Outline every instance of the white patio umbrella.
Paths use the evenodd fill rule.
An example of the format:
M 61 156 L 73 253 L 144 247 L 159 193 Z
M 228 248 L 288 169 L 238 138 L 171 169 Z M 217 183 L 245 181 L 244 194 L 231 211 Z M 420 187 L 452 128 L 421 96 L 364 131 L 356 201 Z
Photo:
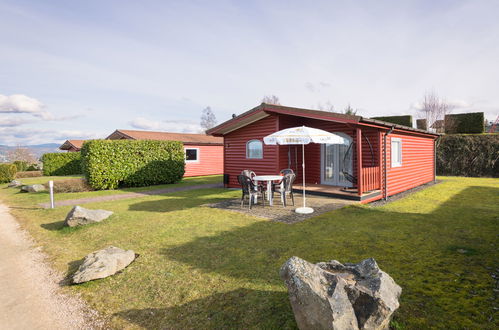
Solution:
M 333 144 L 349 144 L 348 140 L 339 135 L 322 130 L 303 126 L 295 127 L 282 130 L 269 135 L 263 138 L 265 144 L 274 145 L 278 144 L 283 145 L 291 145 L 302 144 L 302 167 L 303 189 L 303 207 L 300 207 L 295 210 L 297 213 L 308 214 L 314 211 L 312 208 L 306 206 L 305 187 L 305 163 L 304 159 L 305 155 L 304 150 L 304 145 L 310 143 Z

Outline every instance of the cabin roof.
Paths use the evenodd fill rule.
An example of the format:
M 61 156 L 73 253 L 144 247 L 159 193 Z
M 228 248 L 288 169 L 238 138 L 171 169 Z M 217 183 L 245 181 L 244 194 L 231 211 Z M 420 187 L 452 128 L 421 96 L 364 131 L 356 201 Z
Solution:
M 280 114 L 315 119 L 368 126 L 377 126 L 388 129 L 393 128 L 400 130 L 410 131 L 432 135 L 439 135 L 439 134 L 416 128 L 391 123 L 374 119 L 366 118 L 360 116 L 317 110 L 292 107 L 263 103 L 258 106 L 243 113 L 215 127 L 208 130 L 207 133 L 216 136 L 222 136 L 226 134 L 264 118 L 272 114 Z
M 204 134 L 178 133 L 153 131 L 129 130 L 117 129 L 110 135 L 105 139 L 122 139 L 145 140 L 167 140 L 180 141 L 185 144 L 189 144 L 193 145 L 197 144 L 204 145 L 223 145 L 223 139 L 219 137 L 212 136 Z

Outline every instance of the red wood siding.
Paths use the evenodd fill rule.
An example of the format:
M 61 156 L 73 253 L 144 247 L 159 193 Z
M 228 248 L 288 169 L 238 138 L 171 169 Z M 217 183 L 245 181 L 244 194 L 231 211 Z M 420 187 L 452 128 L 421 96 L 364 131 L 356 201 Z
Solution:
M 184 177 L 199 176 L 208 175 L 223 174 L 224 158 L 224 150 L 223 146 L 208 146 L 204 145 L 200 146 L 196 145 L 184 145 L 184 149 L 194 148 L 198 150 L 198 162 L 186 162 L 185 171 Z
M 389 196 L 399 193 L 434 180 L 434 139 L 430 137 L 426 137 L 400 133 L 392 133 L 387 138 L 387 175 L 388 179 L 387 183 L 388 195 Z M 391 163 L 391 138 L 400 138 L 402 142 L 402 166 L 392 168 Z
M 302 180 L 301 166 L 302 160 L 302 153 L 301 146 L 275 146 L 263 145 L 263 159 L 246 159 L 246 142 L 253 139 L 263 140 L 263 137 L 281 129 L 303 125 L 323 129 L 330 132 L 341 132 L 349 135 L 355 144 L 355 130 L 358 125 L 318 120 L 286 115 L 272 115 L 224 135 L 224 173 L 229 175 L 229 187 L 238 187 L 237 176 L 245 169 L 250 169 L 259 174 L 276 174 L 282 169 L 290 167 L 296 172 L 298 183 Z M 387 155 L 388 195 L 392 195 L 434 180 L 434 137 L 408 132 L 396 132 L 389 135 L 387 142 Z M 383 167 L 382 138 L 386 131 L 375 127 L 361 126 L 362 138 L 362 144 L 363 192 L 383 188 Z M 306 170 L 306 183 L 321 183 L 321 144 L 310 144 L 305 146 Z M 402 138 L 402 167 L 391 168 L 390 146 L 391 137 Z M 353 175 L 357 176 L 356 146 L 353 145 Z M 365 137 L 370 141 L 372 148 L 372 153 L 368 143 Z M 292 160 L 290 165 L 288 159 L 289 152 Z
M 225 162 L 224 173 L 229 175 L 229 187 L 239 187 L 237 176 L 245 169 L 252 169 L 257 175 L 274 174 L 279 173 L 279 159 L 278 146 L 267 145 L 263 144 L 263 159 L 246 159 L 246 143 L 250 140 L 257 139 L 263 142 L 263 137 L 277 131 L 278 129 L 278 117 L 273 115 L 243 127 L 235 131 L 224 135 L 224 154 Z

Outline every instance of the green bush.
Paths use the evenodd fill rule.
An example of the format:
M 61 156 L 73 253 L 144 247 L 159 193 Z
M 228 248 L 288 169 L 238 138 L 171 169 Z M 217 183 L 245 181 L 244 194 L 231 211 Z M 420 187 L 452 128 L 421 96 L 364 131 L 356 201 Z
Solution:
M 417 119 L 416 122 L 416 127 L 419 129 L 425 130 L 429 129 L 427 127 L 427 120 L 425 119 Z
M 28 166 L 28 162 L 19 160 L 17 160 L 12 163 L 15 165 L 18 172 L 25 171 L 27 170 Z
M 27 171 L 40 171 L 40 168 L 38 164 L 32 164 L 28 166 L 26 170 Z
M 445 126 L 445 133 L 450 134 L 464 134 L 483 133 L 485 129 L 485 121 L 483 112 L 478 112 L 474 113 L 450 114 L 445 116 L 444 124 Z
M 42 156 L 43 168 L 43 174 L 47 176 L 60 176 L 78 174 L 82 174 L 81 163 L 81 156 L 80 152 L 68 152 L 64 153 L 47 153 Z
M 437 175 L 467 176 L 472 177 L 499 177 L 499 134 L 465 135 L 455 134 L 457 135 L 447 135 L 440 137 L 437 143 Z
M 0 164 L 0 183 L 6 183 L 11 181 L 14 180 L 15 176 L 17 172 L 17 168 L 16 165 L 12 164 Z
M 400 125 L 411 127 L 413 126 L 413 119 L 411 115 L 403 115 L 401 116 L 390 116 L 374 117 L 370 118 L 373 119 L 387 122 Z
M 120 186 L 131 187 L 145 186 L 157 184 L 165 184 L 178 182 L 184 176 L 185 165 L 183 143 L 176 141 L 123 140 L 93 140 L 85 143 L 81 151 L 82 155 L 82 168 L 87 180 L 91 187 L 97 190 L 108 189 L 114 189 Z

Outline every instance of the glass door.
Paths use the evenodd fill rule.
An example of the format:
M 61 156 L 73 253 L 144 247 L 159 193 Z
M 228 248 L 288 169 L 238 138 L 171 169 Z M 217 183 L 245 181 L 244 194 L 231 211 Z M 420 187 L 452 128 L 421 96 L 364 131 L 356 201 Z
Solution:
M 342 133 L 334 133 L 349 139 L 349 145 L 329 144 L 323 144 L 321 150 L 321 183 L 331 185 L 346 187 L 352 187 L 353 185 L 347 178 L 344 172 L 353 175 L 352 158 L 353 152 L 349 147 L 353 140 L 347 135 Z

